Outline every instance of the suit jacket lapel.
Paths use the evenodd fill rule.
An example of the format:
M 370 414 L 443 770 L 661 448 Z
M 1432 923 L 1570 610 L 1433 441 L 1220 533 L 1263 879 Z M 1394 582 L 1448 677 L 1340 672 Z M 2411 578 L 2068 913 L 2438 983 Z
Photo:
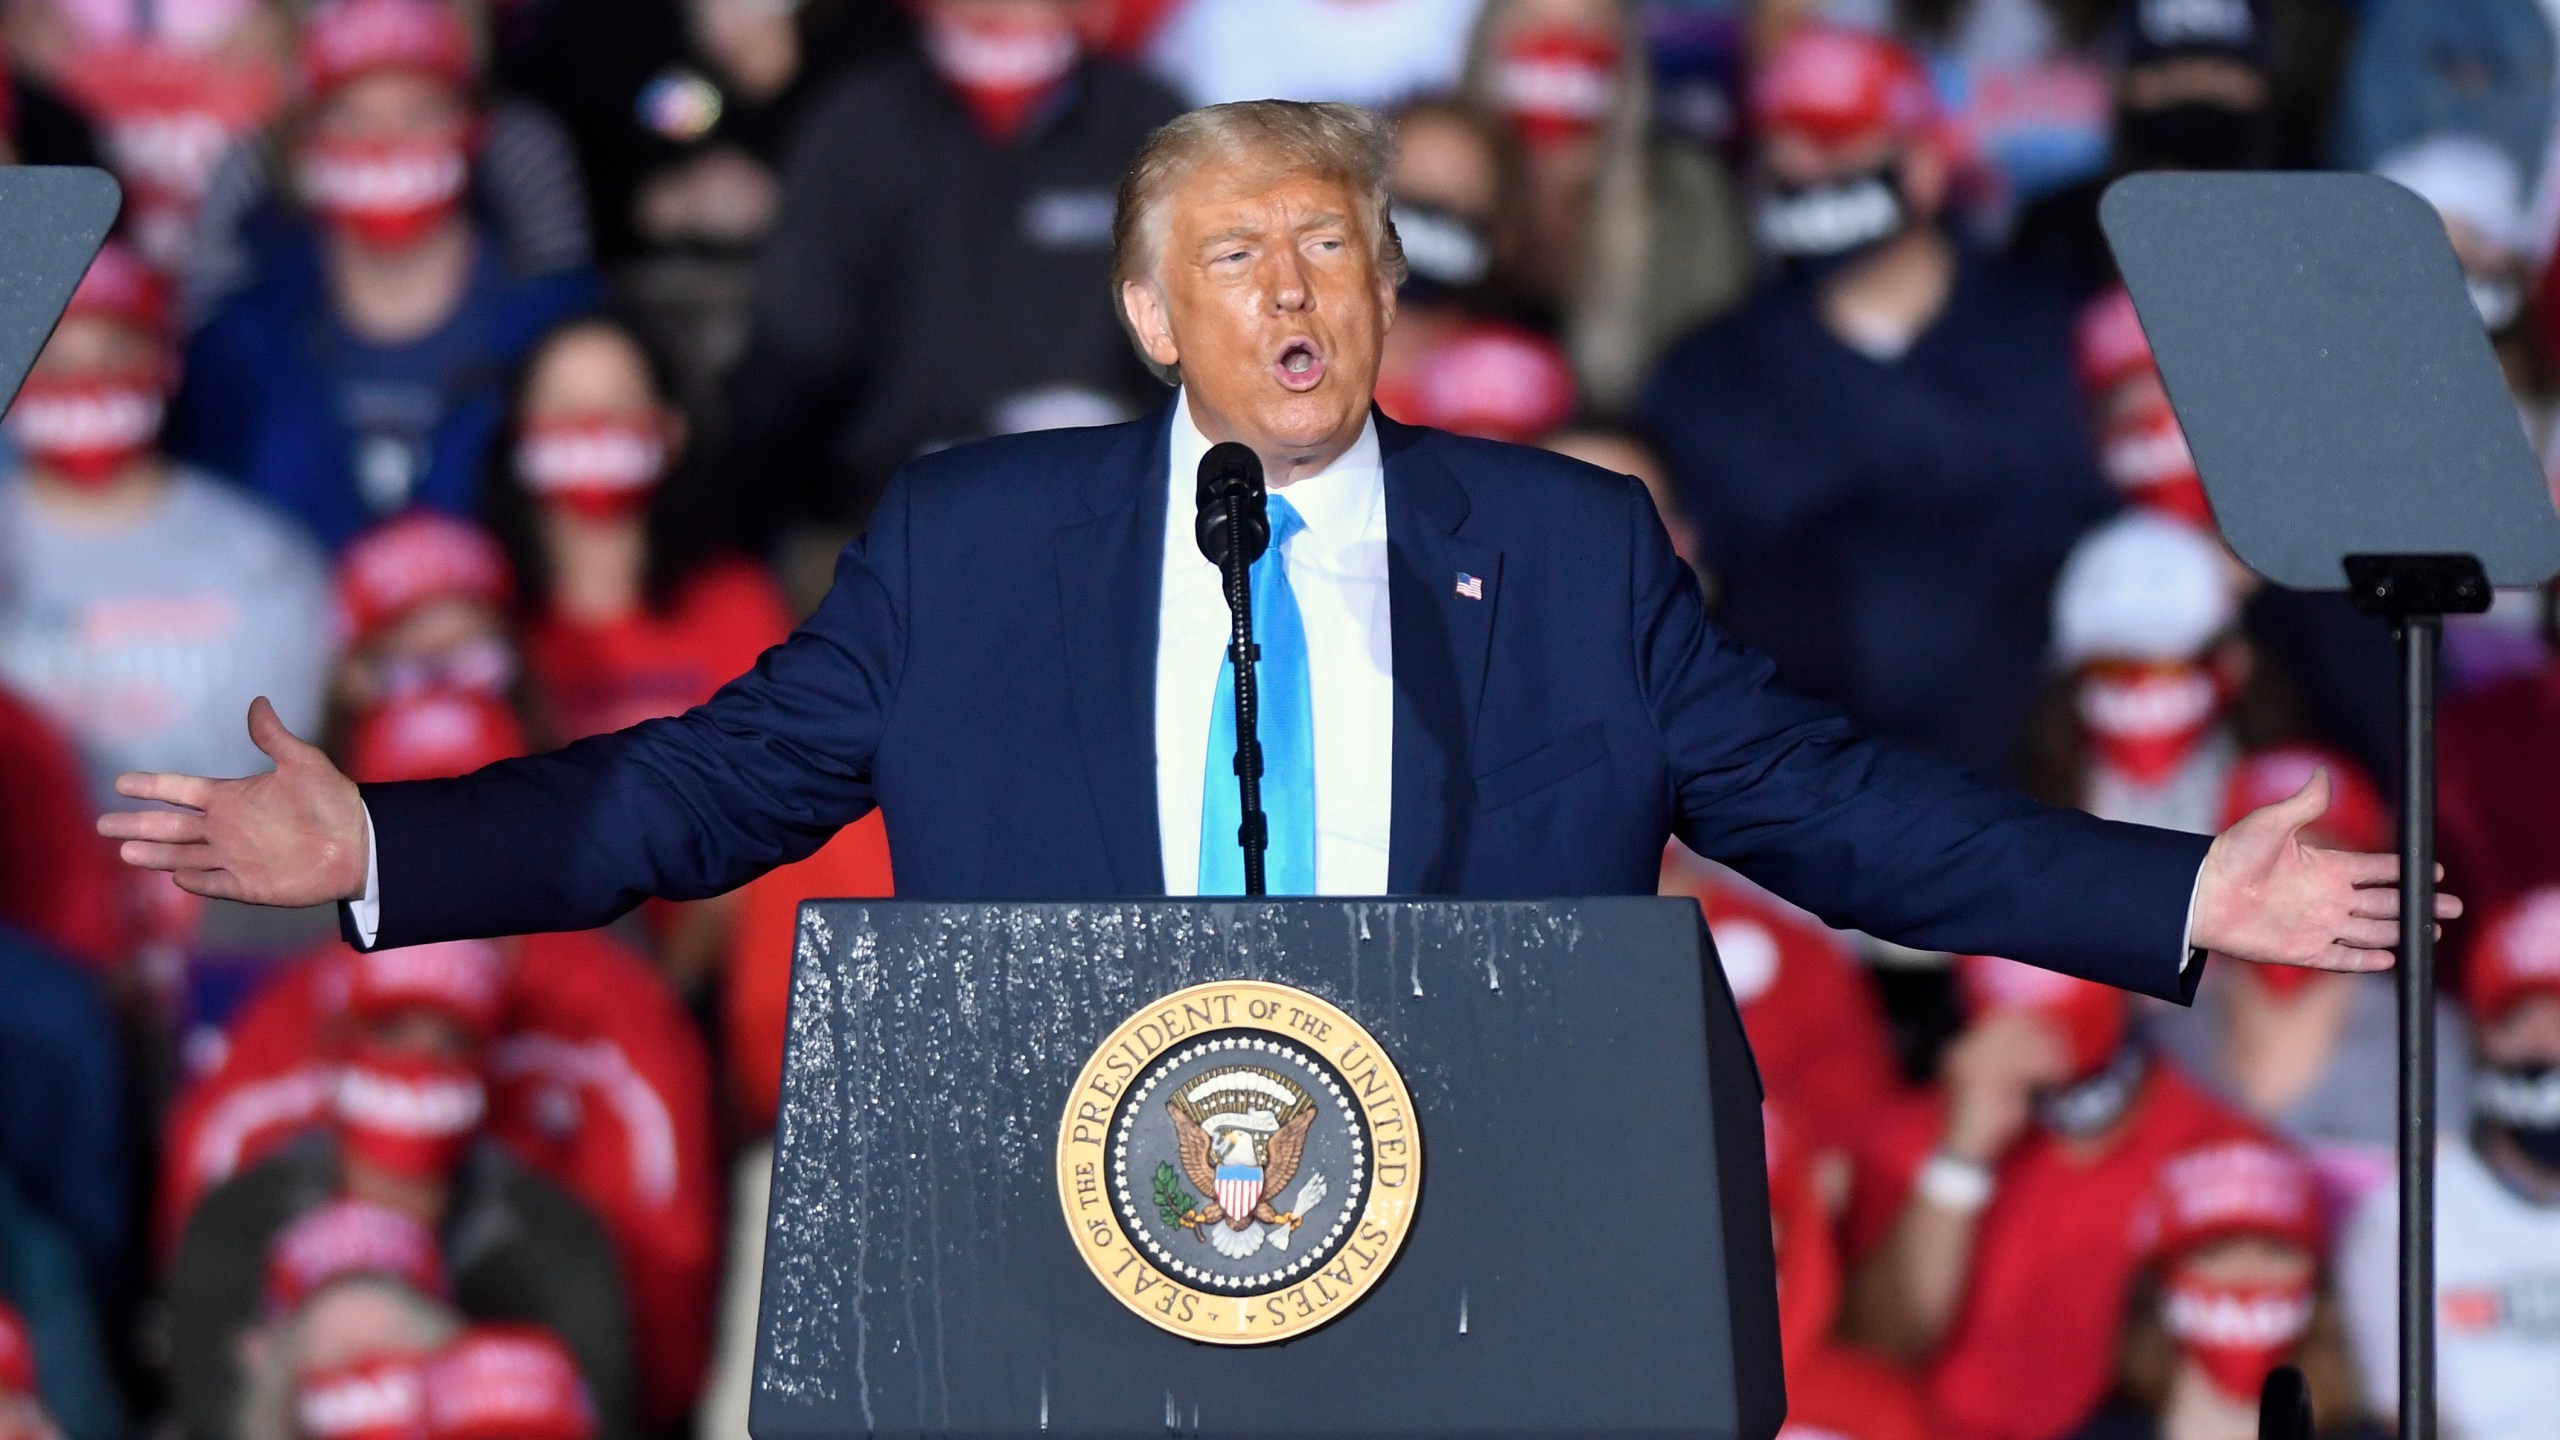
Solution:
M 1116 889 L 1123 895 L 1165 894 L 1157 813 L 1154 744 L 1155 669 L 1160 619 L 1170 404 L 1150 418 L 1125 427 L 1128 438 L 1085 478 L 1081 496 L 1092 517 L 1056 531 L 1066 668 L 1088 781 Z
M 1394 692 L 1389 890 L 1400 894 L 1453 892 L 1463 871 L 1467 816 L 1472 805 L 1473 743 L 1495 617 L 1500 601 L 1501 551 L 1459 533 L 1471 509 L 1466 491 L 1416 429 L 1379 419 L 1389 543 L 1389 594 Z M 1479 599 L 1459 589 L 1470 581 L 1482 591 Z

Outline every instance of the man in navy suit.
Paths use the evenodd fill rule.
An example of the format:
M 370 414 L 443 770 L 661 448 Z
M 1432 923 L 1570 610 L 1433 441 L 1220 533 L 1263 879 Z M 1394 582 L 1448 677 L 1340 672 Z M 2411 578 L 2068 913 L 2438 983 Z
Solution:
M 1122 318 L 1150 365 L 1181 388 L 1157 414 L 1127 425 L 998 439 L 918 459 L 895 481 L 810 622 L 701 708 L 452 780 L 357 787 L 256 705 L 250 729 L 279 768 L 248 780 L 131 774 L 120 793 L 177 807 L 104 817 L 127 857 L 203 894 L 279 905 L 340 901 L 355 941 L 378 946 L 599 925 L 651 896 L 704 898 L 807 853 L 876 805 L 885 809 L 903 895 L 1030 899 L 1238 892 L 1223 600 L 1190 534 L 1192 475 L 1212 441 L 1249 444 L 1269 477 L 1275 544 L 1255 571 L 1273 891 L 1491 896 L 1650 893 L 1670 834 L 1837 923 L 1935 950 L 1998 953 L 2173 999 L 2192 992 L 2195 950 L 2333 969 L 2385 968 L 2398 905 L 2395 860 L 2305 847 L 2298 833 L 2326 804 L 2323 780 L 2208 841 L 2042 807 L 1856 732 L 1839 714 L 1780 689 L 1769 664 L 1716 629 L 1638 483 L 1560 458 L 1386 422 L 1370 396 L 1403 258 L 1386 213 L 1387 125 L 1351 107 L 1257 102 L 1197 111 L 1158 131 L 1123 183 L 1115 229 Z

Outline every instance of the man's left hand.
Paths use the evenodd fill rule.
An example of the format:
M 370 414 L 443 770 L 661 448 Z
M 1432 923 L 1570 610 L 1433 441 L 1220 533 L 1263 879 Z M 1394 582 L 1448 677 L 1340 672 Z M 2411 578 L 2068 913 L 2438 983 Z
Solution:
M 2328 773 L 2320 770 L 2294 795 L 2245 816 L 2213 840 L 2198 882 L 2190 939 L 2195 946 L 2240 960 L 2339 971 L 2379 971 L 2392 967 L 2401 910 L 2398 856 L 2329 849 L 2305 842 L 2302 831 L 2326 811 L 2331 794 Z M 2434 912 L 2438 921 L 2459 917 L 2463 906 L 2455 895 L 2437 894 Z

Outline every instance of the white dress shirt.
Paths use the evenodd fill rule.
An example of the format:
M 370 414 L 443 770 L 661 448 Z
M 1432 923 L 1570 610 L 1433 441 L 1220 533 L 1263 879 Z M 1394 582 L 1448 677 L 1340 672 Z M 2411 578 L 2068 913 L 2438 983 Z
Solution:
M 1323 471 L 1270 492 L 1295 508 L 1305 526 L 1280 549 L 1306 635 L 1313 719 L 1316 890 L 1326 894 L 1383 894 L 1387 888 L 1392 785 L 1392 660 L 1383 464 L 1373 420 L 1350 450 Z M 1194 537 L 1197 467 L 1211 445 L 1189 414 L 1187 394 L 1174 407 L 1169 446 L 1168 504 L 1156 672 L 1155 737 L 1157 805 L 1165 885 L 1170 896 L 1197 895 L 1201 825 L 1212 715 L 1231 625 L 1219 571 L 1202 554 Z M 1232 785 L 1232 774 L 1222 762 L 1217 778 Z

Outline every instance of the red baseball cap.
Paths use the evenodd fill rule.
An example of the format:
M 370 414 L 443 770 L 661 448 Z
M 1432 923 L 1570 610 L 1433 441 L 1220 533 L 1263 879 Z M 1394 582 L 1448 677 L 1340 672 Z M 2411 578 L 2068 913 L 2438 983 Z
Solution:
M 1754 74 L 1749 93 L 1750 116 L 1762 133 L 1785 132 L 1803 135 L 1828 146 L 1843 146 L 1879 138 L 1911 139 L 1925 133 L 1938 118 L 1930 81 L 1914 54 L 1888 37 L 1865 30 L 1826 24 L 1808 24 L 1794 29 L 1778 42 Z
M 362 784 L 457 777 L 494 762 L 527 754 L 530 745 L 521 722 L 504 699 L 475 692 L 436 690 L 386 700 L 361 713 L 353 724 L 348 747 L 348 774 Z
M 2316 1174 L 2294 1151 L 2265 1140 L 2242 1138 L 2213 1143 L 2175 1155 L 2162 1164 L 2144 1220 L 2152 1248 L 2162 1257 L 2176 1257 L 2223 1240 L 2244 1237 L 2271 1239 L 2296 1246 L 2316 1256 L 2323 1253 L 2325 1240 Z
M 431 1362 L 426 1372 L 427 1432 L 434 1440 L 593 1440 L 599 1428 L 595 1407 L 573 1355 L 555 1335 L 537 1325 L 480 1325 L 467 1331 Z
M 350 644 L 361 643 L 430 602 L 464 598 L 504 611 L 512 602 L 514 590 L 511 569 L 497 541 L 477 525 L 432 511 L 414 510 L 366 530 L 349 545 L 338 566 L 339 601 Z
M 2155 359 L 2128 291 L 2119 283 L 2085 304 L 2075 323 L 2075 368 L 2084 393 L 2094 398 L 2105 394 L 2123 381 L 2156 368 Z
M 2560 995 L 2560 886 L 2546 886 L 2528 892 L 2490 916 L 2478 931 L 2468 958 L 2464 998 L 2478 1023 L 2492 1023 L 2518 1002 L 2539 995 Z
M 359 1020 L 381 1019 L 410 1010 L 427 1010 L 446 1017 L 483 1042 L 498 1031 L 506 1011 L 508 972 L 504 958 L 493 942 L 465 939 L 345 955 L 345 1011 Z
M 0 1301 L 0 1393 L 35 1396 L 39 1390 L 36 1361 L 28 1328 L 21 1314 L 12 1306 Z
M 439 0 L 331 0 L 304 22 L 302 61 L 307 88 L 315 99 L 322 99 L 350 81 L 385 70 L 419 70 L 457 89 L 468 89 L 475 77 L 471 33 L 457 10 Z
M 1955 979 L 1968 1016 L 1977 1020 L 2008 1011 L 2043 1015 L 2061 1031 L 2075 1079 L 2095 1073 L 2119 1051 L 2130 1016 L 2124 992 L 2105 985 L 1999 957 L 1966 954 L 1954 960 Z
M 302 1375 L 296 1384 L 296 1417 L 299 1434 L 309 1440 L 423 1440 L 426 1414 L 424 1368 L 420 1357 L 412 1355 L 381 1355 Z
M 1473 436 L 1523 444 L 1535 443 L 1564 424 L 1573 414 L 1576 393 L 1570 365 L 1555 343 L 1526 329 L 1500 322 L 1471 324 L 1428 354 L 1415 381 L 1416 422 Z
M 447 1292 L 445 1269 L 436 1238 L 421 1224 L 401 1211 L 368 1201 L 342 1197 L 306 1214 L 285 1227 L 270 1244 L 267 1257 L 266 1301 L 275 1313 L 289 1313 L 328 1284 L 356 1275 L 380 1275 L 396 1280 L 425 1295 L 442 1296 Z
M 169 323 L 169 298 L 166 284 L 131 245 L 120 239 L 109 239 L 88 268 L 65 309 L 64 318 L 90 317 L 114 320 L 158 336 L 166 336 Z
M 2295 795 L 2318 769 L 2329 772 L 2332 796 L 2328 811 L 2306 831 L 2322 844 L 2359 851 L 2380 851 L 2391 844 L 2391 816 L 2374 784 L 2353 760 L 2316 744 L 2290 743 L 2261 748 L 2243 757 L 2227 781 L 2219 825 L 2225 829 L 2252 811 Z

